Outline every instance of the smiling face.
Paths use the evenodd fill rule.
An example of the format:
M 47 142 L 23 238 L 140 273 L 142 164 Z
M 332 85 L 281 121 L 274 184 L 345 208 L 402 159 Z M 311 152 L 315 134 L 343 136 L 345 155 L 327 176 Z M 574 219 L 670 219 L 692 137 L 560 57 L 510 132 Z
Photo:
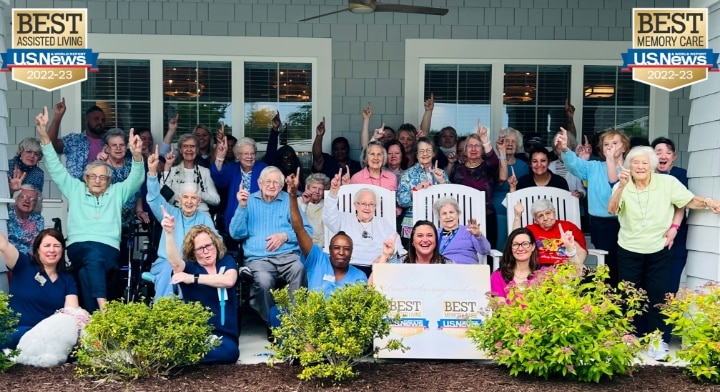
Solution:
M 284 173 L 294 172 L 296 159 L 296 155 L 290 150 L 285 150 L 280 157 L 281 169 L 284 169 Z
M 147 130 L 142 132 L 139 135 L 141 139 L 142 143 L 142 152 L 143 156 L 147 156 L 152 153 L 152 150 L 154 142 L 151 132 Z
M 402 153 L 399 146 L 395 144 L 390 146 L 388 150 L 388 167 L 395 170 L 400 168 L 402 160 Z
M 664 173 L 668 173 L 672 168 L 677 155 L 671 148 L 670 146 L 664 143 L 658 143 L 654 149 L 655 152 L 658 158 L 658 165 L 656 169 L 660 172 Z
M 369 169 L 374 171 L 381 170 L 383 164 L 384 156 L 384 148 L 379 145 L 371 145 L 368 147 L 367 158 L 367 165 Z
M 330 250 L 329 255 L 330 261 L 334 269 L 343 270 L 347 270 L 349 267 L 351 256 L 352 256 L 353 246 L 352 240 L 347 235 L 337 235 L 332 240 L 329 249 Z
M 210 236 L 204 232 L 200 232 L 195 237 L 193 241 L 195 258 L 200 265 L 205 266 L 211 266 L 215 264 L 217 257 L 217 250 Z
M 243 170 L 247 172 L 252 169 L 255 163 L 256 158 L 256 154 L 255 149 L 252 145 L 247 144 L 241 146 L 236 156 L 236 159 L 240 164 Z
M 465 154 L 466 160 L 473 161 L 477 161 L 481 159 L 483 149 L 481 141 L 475 138 L 468 138 L 468 139 L 465 145 Z
M 210 132 L 206 129 L 198 127 L 194 130 L 194 134 L 198 140 L 199 144 L 199 149 L 203 151 L 207 150 L 210 144 L 210 141 L 211 137 Z
M 324 195 L 324 184 L 320 182 L 315 181 L 310 183 L 306 185 L 306 192 L 310 192 L 310 202 L 314 204 L 318 203 L 323 199 Z
M 180 146 L 180 151 L 183 157 L 184 161 L 189 163 L 194 161 L 197 156 L 198 151 L 198 147 L 196 143 L 192 138 L 189 138 L 184 140 Z
M 431 258 L 437 245 L 437 234 L 433 227 L 428 225 L 420 225 L 415 227 L 413 236 L 411 237 L 412 245 L 415 249 L 417 255 L 424 258 L 426 257 Z
M 448 148 L 453 148 L 457 142 L 457 138 L 455 132 L 451 129 L 447 128 L 440 132 L 439 138 L 439 142 L 441 147 Z
M 332 147 L 332 155 L 337 161 L 342 163 L 348 161 L 349 151 L 349 147 L 344 140 L 338 140 L 333 142 Z
M 85 182 L 88 187 L 90 193 L 96 196 L 100 196 L 105 192 L 108 187 L 110 183 L 110 176 L 109 169 L 105 166 L 96 166 L 89 170 L 84 177 Z
M 38 192 L 34 190 L 28 189 L 21 189 L 20 193 L 16 202 L 15 205 L 16 210 L 18 211 L 23 215 L 28 215 L 33 212 L 36 206 L 38 199 Z
M 108 154 L 112 159 L 116 161 L 120 161 L 124 159 L 127 150 L 127 146 L 125 142 L 123 137 L 119 136 L 115 136 L 108 139 L 106 148 Z
M 184 215 L 189 217 L 193 215 L 197 209 L 201 200 L 197 193 L 193 192 L 185 192 L 180 195 L 180 206 L 182 211 Z
M 421 165 L 425 167 L 429 167 L 432 163 L 434 155 L 434 150 L 432 145 L 428 143 L 424 142 L 417 143 L 417 160 Z
M 105 130 L 106 119 L 105 115 L 102 111 L 96 110 L 86 115 L 86 130 L 98 136 L 104 134 Z
M 58 262 L 62 259 L 63 251 L 62 244 L 55 238 L 51 236 L 46 234 L 43 238 L 37 250 L 37 255 L 41 263 L 45 266 L 57 266 Z
M 531 169 L 533 173 L 537 176 L 541 176 L 545 175 L 548 171 L 548 158 L 547 154 L 539 153 L 533 153 L 531 160 Z
M 514 155 L 517 151 L 518 141 L 516 136 L 511 134 L 512 135 L 506 135 L 503 142 L 506 152 L 507 155 L 510 156 Z
M 538 212 L 534 215 L 534 219 L 535 223 L 539 225 L 542 229 L 546 230 L 550 230 L 556 222 L 556 216 L 554 210 L 549 209 L 542 211 Z
M 443 229 L 449 231 L 453 230 L 458 227 L 458 212 L 452 204 L 446 204 L 440 208 L 440 223 Z
M 282 174 L 276 171 L 272 171 L 267 173 L 266 173 L 264 177 L 259 179 L 258 183 L 264 200 L 269 201 L 274 200 L 282 189 L 283 185 L 281 175 Z
M 23 164 L 31 167 L 36 165 L 42 156 L 42 153 L 39 151 L 35 151 L 23 150 L 20 154 L 20 159 Z
M 651 172 L 651 168 L 650 157 L 643 154 L 634 157 L 630 162 L 629 167 L 632 177 L 634 181 L 644 181 L 649 180 Z
M 511 244 L 512 248 L 512 253 L 515 259 L 516 263 L 529 262 L 533 251 L 536 245 L 530 241 L 530 238 L 527 234 L 521 233 L 514 237 Z
M 372 192 L 368 191 L 363 191 L 356 196 L 355 205 L 357 217 L 360 222 L 370 222 L 373 218 L 375 214 L 376 207 L 376 203 L 375 196 Z
M 407 130 L 402 130 L 398 132 L 398 140 L 404 147 L 406 155 L 408 154 L 412 154 L 413 146 L 415 145 L 416 139 L 415 135 L 411 132 Z

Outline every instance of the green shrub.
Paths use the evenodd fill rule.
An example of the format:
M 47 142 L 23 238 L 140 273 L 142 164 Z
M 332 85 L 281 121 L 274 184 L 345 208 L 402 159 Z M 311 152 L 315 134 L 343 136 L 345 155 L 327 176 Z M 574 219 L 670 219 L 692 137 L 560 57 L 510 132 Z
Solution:
M 12 310 L 9 306 L 9 300 L 10 296 L 4 292 L 0 291 L 0 345 L 6 343 L 9 339 L 11 334 L 15 332 L 15 326 L 18 324 L 20 315 Z M 4 372 L 14 365 L 13 357 L 17 356 L 18 352 L 17 350 L 11 350 L 7 355 L 0 349 L 0 372 Z
M 273 291 L 273 295 L 280 311 L 281 326 L 273 329 L 273 334 L 276 339 L 272 347 L 278 358 L 290 358 L 297 359 L 303 368 L 298 377 L 303 380 L 315 378 L 340 381 L 356 376 L 353 366 L 364 356 L 368 356 L 378 352 L 381 348 L 375 348 L 373 352 L 365 352 L 375 338 L 382 338 L 389 335 L 392 320 L 387 318 L 390 308 L 390 301 L 382 294 L 365 284 L 353 284 L 338 289 L 325 300 L 323 293 L 302 288 L 293 293 L 294 301 L 293 305 L 287 288 Z M 386 348 L 390 350 L 405 349 L 400 340 L 392 339 Z
M 97 378 L 102 377 L 124 380 L 165 376 L 174 368 L 197 363 L 214 347 L 220 343 L 212 334 L 212 327 L 208 322 L 212 315 L 211 311 L 197 302 L 186 303 L 176 298 L 162 298 L 152 306 L 140 303 L 109 302 L 103 311 L 97 311 L 93 314 L 80 339 L 80 346 L 77 352 L 78 362 L 77 375 L 81 377 Z
M 478 348 L 483 350 L 501 365 L 506 366 L 513 376 L 522 373 L 544 377 L 561 376 L 587 382 L 591 381 L 598 382 L 604 376 L 611 377 L 616 374 L 631 374 L 636 355 L 649 338 L 638 339 L 633 334 L 632 318 L 638 316 L 644 308 L 645 294 L 627 282 L 621 282 L 617 291 L 604 283 L 608 275 L 607 268 L 603 267 L 584 279 L 577 275 L 575 268 L 569 265 L 541 271 L 536 280 L 525 286 L 512 288 L 507 298 L 514 298 L 509 303 L 492 299 L 483 324 L 469 328 L 468 335 Z
M 662 307 L 661 313 L 667 316 L 667 322 L 674 325 L 673 333 L 682 338 L 682 348 L 676 353 L 676 357 L 687 362 L 686 371 L 699 380 L 716 383 L 720 382 L 720 309 L 720 285 L 710 282 L 701 289 L 694 291 L 686 289 L 681 289 L 677 296 L 669 294 L 666 302 Z

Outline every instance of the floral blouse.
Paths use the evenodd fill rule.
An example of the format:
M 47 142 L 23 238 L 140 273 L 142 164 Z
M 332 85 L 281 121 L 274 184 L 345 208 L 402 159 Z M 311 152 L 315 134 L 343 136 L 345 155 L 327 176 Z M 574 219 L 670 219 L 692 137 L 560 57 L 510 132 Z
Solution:
M 16 156 L 8 161 L 8 165 L 9 169 L 8 172 L 11 176 L 16 166 L 22 171 L 26 173 L 26 176 L 22 183 L 24 186 L 26 184 L 31 185 L 41 193 L 42 193 L 44 185 L 44 173 L 42 169 L 37 165 L 31 167 L 26 165 L 22 163 L 19 156 Z
M 45 227 L 44 219 L 42 215 L 37 213 L 31 213 L 28 219 L 24 221 L 20 221 L 17 216 L 14 207 L 8 204 L 8 212 L 9 218 L 7 222 L 8 238 L 8 242 L 16 247 L 20 253 L 32 254 L 32 245 L 35 238 Z

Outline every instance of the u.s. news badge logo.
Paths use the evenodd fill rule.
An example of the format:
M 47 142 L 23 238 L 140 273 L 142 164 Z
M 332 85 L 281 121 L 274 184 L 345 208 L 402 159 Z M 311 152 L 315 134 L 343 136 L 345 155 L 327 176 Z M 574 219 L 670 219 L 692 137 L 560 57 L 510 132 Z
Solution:
M 14 81 L 49 91 L 87 80 L 88 71 L 97 72 L 97 54 L 87 48 L 87 9 L 12 9 L 12 47 L 5 53 L 1 54 L 3 63 L 1 71 L 11 73 Z
M 632 71 L 633 80 L 671 91 L 708 79 L 708 71 L 718 71 L 718 54 L 707 48 L 708 42 L 708 10 L 704 8 L 681 9 L 677 8 L 664 9 L 648 8 L 633 8 L 633 48 L 622 54 L 624 72 Z

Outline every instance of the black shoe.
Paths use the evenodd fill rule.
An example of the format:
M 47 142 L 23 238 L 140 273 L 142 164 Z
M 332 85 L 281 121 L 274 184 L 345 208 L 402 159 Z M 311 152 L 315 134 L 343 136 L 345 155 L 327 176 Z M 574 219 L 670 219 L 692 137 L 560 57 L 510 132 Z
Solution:
M 268 342 L 273 343 L 274 343 L 275 340 L 271 329 L 270 327 L 266 327 L 266 331 L 267 337 Z

